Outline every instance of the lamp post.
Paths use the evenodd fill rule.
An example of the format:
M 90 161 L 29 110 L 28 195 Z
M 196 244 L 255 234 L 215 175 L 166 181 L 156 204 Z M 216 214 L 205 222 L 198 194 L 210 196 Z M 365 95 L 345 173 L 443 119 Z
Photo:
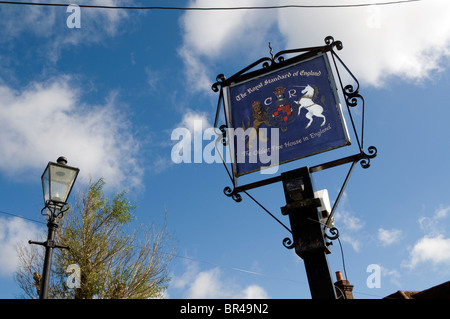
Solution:
M 56 230 L 58 226 L 56 219 L 64 214 L 68 210 L 64 208 L 79 172 L 78 168 L 67 166 L 67 159 L 64 157 L 59 157 L 56 163 L 50 161 L 41 177 L 45 207 L 41 211 L 41 213 L 46 210 L 48 232 L 47 241 L 43 242 L 29 241 L 30 244 L 36 244 L 44 246 L 46 250 L 39 294 L 39 299 L 48 299 L 48 288 L 53 251 L 53 248 L 63 248 L 68 249 L 69 247 L 61 245 L 57 245 L 54 238 Z

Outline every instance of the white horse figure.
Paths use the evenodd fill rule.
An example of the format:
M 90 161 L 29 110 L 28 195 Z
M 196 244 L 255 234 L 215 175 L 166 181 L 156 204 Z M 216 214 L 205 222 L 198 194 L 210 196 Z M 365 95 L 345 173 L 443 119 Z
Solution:
M 307 129 L 313 121 L 313 116 L 319 117 L 323 118 L 323 122 L 320 126 L 324 126 L 326 122 L 326 118 L 323 114 L 323 107 L 320 105 L 315 103 L 314 100 L 316 97 L 315 90 L 312 86 L 308 85 L 300 92 L 304 95 L 297 101 L 293 101 L 299 106 L 298 115 L 300 115 L 301 109 L 304 108 L 308 111 L 305 116 L 309 121 L 306 127 Z

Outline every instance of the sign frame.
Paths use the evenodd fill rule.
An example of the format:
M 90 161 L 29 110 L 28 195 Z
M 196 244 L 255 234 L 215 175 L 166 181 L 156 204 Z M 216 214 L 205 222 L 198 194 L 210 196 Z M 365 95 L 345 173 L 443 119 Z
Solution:
M 281 65 L 265 73 L 256 75 L 252 77 L 239 78 L 222 87 L 227 125 L 235 134 L 239 128 L 242 135 L 234 134 L 229 140 L 232 171 L 235 178 L 275 166 L 280 165 L 325 152 L 351 144 L 350 137 L 337 90 L 336 84 L 327 54 L 321 53 L 314 56 Z M 271 140 L 270 128 L 278 129 L 278 145 L 267 145 L 260 147 L 263 143 Z M 260 152 L 264 153 L 265 159 L 277 151 L 276 162 L 269 165 L 264 165 L 259 158 Z M 248 142 L 242 143 L 243 137 Z M 238 127 L 241 122 L 243 127 Z M 321 98 L 321 102 L 316 101 Z
M 350 122 L 355 141 L 359 152 L 355 154 L 309 167 L 310 172 L 313 173 L 345 164 L 352 163 L 332 211 L 334 211 L 357 161 L 365 169 L 370 167 L 370 160 L 377 156 L 377 148 L 371 145 L 366 152 L 364 148 L 364 133 L 365 103 L 363 98 L 359 93 L 359 82 L 333 49 L 342 50 L 343 46 L 341 41 L 335 41 L 332 36 L 326 36 L 325 45 L 321 46 L 295 49 L 281 51 L 274 55 L 269 42 L 270 57 L 263 57 L 244 68 L 227 79 L 222 73 L 216 77 L 216 82 L 212 84 L 211 90 L 219 94 L 214 125 L 217 134 L 216 145 L 221 141 L 224 146 L 228 146 L 234 135 L 230 133 L 230 110 L 227 106 L 229 96 L 226 90 L 234 83 L 242 83 L 289 67 L 303 61 L 307 61 L 321 55 L 329 55 L 328 63 L 329 73 L 340 82 L 334 82 L 333 90 L 338 98 L 336 104 L 339 104 L 339 98 L 338 91 L 343 95 L 343 103 L 340 107 L 346 109 Z M 283 181 L 283 174 L 266 178 L 266 179 L 248 183 L 244 185 L 238 185 L 238 177 L 243 176 L 235 173 L 235 168 L 230 171 L 222 155 L 221 155 L 223 163 L 233 185 L 224 187 L 225 195 L 231 197 L 239 203 L 242 199 L 240 193 L 258 187 L 278 182 Z M 357 129 L 350 109 L 357 106 L 362 100 L 362 117 L 361 128 Z M 352 83 L 344 86 L 339 70 L 344 70 L 356 84 L 356 88 Z M 219 126 L 219 116 L 223 105 L 226 124 Z M 283 59 L 286 54 L 297 54 L 289 59 Z M 344 132 L 349 136 L 346 124 Z M 336 148 L 322 150 L 322 153 Z M 232 148 L 230 156 L 235 153 Z M 307 157 L 303 156 L 292 161 Z M 317 153 L 307 155 L 310 156 L 317 155 Z M 345 115 L 343 119 L 345 124 Z M 259 69 L 255 69 L 262 65 Z

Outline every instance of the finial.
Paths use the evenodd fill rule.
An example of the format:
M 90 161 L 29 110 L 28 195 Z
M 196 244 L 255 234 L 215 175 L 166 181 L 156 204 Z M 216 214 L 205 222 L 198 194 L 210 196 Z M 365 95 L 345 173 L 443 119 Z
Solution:
M 269 41 L 269 47 L 270 51 L 271 59 L 274 60 L 273 51 L 272 46 L 271 48 L 271 44 Z
M 61 156 L 57 159 L 57 163 L 60 164 L 66 165 L 67 163 L 67 158 L 66 158 L 62 156 Z

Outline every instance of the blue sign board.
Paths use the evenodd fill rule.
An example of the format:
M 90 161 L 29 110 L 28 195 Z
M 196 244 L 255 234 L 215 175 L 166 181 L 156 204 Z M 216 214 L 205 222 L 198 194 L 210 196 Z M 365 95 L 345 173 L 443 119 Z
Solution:
M 281 164 L 348 145 L 350 141 L 344 117 L 340 105 L 334 80 L 326 53 L 316 56 L 240 82 L 234 82 L 224 88 L 225 102 L 225 111 L 228 127 L 232 131 L 230 142 L 233 172 L 236 177 L 257 171 L 263 168 Z

